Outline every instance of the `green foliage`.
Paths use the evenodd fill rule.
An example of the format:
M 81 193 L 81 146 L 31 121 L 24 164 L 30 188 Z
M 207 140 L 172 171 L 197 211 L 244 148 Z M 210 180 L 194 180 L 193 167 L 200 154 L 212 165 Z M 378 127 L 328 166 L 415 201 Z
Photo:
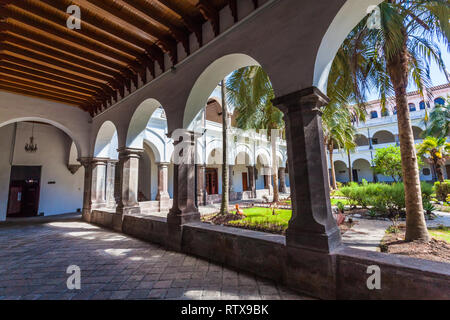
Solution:
M 339 202 L 338 201 L 336 205 L 337 207 L 339 212 L 343 213 L 345 209 L 345 208 L 344 204 L 340 201 Z
M 450 180 L 446 180 L 443 182 L 435 182 L 434 186 L 434 190 L 436 194 L 437 199 L 440 201 L 446 201 L 450 193 Z
M 423 134 L 426 136 L 432 136 L 440 138 L 450 136 L 450 99 L 448 96 L 446 100 L 446 105 L 438 105 L 430 112 L 429 119 L 425 118 L 423 122 L 425 123 L 426 129 Z
M 376 173 L 391 177 L 395 180 L 401 179 L 402 173 L 402 168 L 400 147 L 394 146 L 389 146 L 389 147 L 377 149 L 374 157 L 374 161 Z
M 429 202 L 424 202 L 423 207 L 424 211 L 429 215 L 436 210 L 436 208 L 432 203 L 428 201 Z
M 398 214 L 404 214 L 406 203 L 405 205 L 404 187 L 403 183 L 386 184 L 380 183 L 366 183 L 359 185 L 356 183 L 351 183 L 347 186 L 342 188 L 341 191 L 353 206 L 360 206 L 364 208 L 370 207 L 373 215 L 379 213 L 383 215 L 392 216 Z M 422 185 L 422 196 L 424 200 L 424 205 L 430 202 L 432 192 L 433 194 L 433 189 L 430 184 L 423 182 Z

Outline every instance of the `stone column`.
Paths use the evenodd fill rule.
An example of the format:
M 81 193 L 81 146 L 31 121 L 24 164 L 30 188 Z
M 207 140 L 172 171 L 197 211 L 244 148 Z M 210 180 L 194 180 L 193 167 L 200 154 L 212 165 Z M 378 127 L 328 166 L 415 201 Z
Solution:
M 117 184 L 119 188 L 117 195 L 118 199 L 116 210 L 117 215 L 140 213 L 140 209 L 138 201 L 138 185 L 139 163 L 140 156 L 143 152 L 143 149 L 129 148 L 118 148 L 119 156 L 119 160 L 117 169 L 119 172 L 119 180 Z
M 263 170 L 264 178 L 266 182 L 267 189 L 269 190 L 269 195 L 272 195 L 273 193 L 272 176 L 270 173 L 271 172 L 271 168 L 267 167 L 264 167 Z
M 399 146 L 400 144 L 399 134 L 396 134 L 394 135 L 396 146 Z
M 156 196 L 156 200 L 160 202 L 159 204 L 161 212 L 169 209 L 170 198 L 168 190 L 169 187 L 168 182 L 168 169 L 169 163 L 159 163 L 157 164 L 158 168 L 158 192 Z
M 200 214 L 195 204 L 195 144 L 194 133 L 186 131 L 180 138 L 176 137 L 174 143 L 175 147 L 174 154 L 174 178 L 173 205 L 167 217 L 168 229 L 168 235 L 166 243 L 167 247 L 172 250 L 181 251 L 182 231 L 182 225 L 191 222 L 200 221 Z
M 252 197 L 255 198 L 256 198 L 256 179 L 255 181 L 256 173 L 256 168 L 253 166 L 249 166 L 247 167 L 248 171 L 249 187 L 249 188 L 252 193 Z
M 92 161 L 92 188 L 91 192 L 92 202 L 92 209 L 106 208 L 106 175 L 108 159 L 104 158 L 94 158 Z
M 280 167 L 279 170 L 279 178 L 280 182 L 279 187 L 279 191 L 282 193 L 287 193 L 287 191 L 285 179 L 285 169 L 284 167 Z
M 336 298 L 336 282 L 335 278 L 336 266 L 335 255 L 329 254 L 341 245 L 340 231 L 332 214 L 329 193 L 328 175 L 326 156 L 323 145 L 323 134 L 321 117 L 319 108 L 329 102 L 328 98 L 315 87 L 311 87 L 277 98 L 272 102 L 285 114 L 287 144 L 292 206 L 292 215 L 286 235 L 287 254 L 286 273 L 287 281 L 319 297 Z
M 115 192 L 116 174 L 116 166 L 118 162 L 118 160 L 110 160 L 112 159 L 108 160 L 107 168 L 106 189 L 106 204 L 108 208 L 115 208 L 116 204 Z
M 89 222 L 91 221 L 92 197 L 91 193 L 92 187 L 92 158 L 85 157 L 78 160 L 84 168 L 85 172 L 84 177 L 83 203 L 82 213 L 82 217 L 84 221 Z
M 206 192 L 205 187 L 206 189 L 205 182 L 205 177 L 206 165 L 197 165 L 197 203 L 200 207 L 200 205 L 205 205 L 206 201 Z
M 229 200 L 232 201 L 233 201 L 234 198 L 233 197 L 232 192 L 234 192 L 233 181 L 233 165 L 229 165 L 229 170 L 228 168 L 229 176 Z

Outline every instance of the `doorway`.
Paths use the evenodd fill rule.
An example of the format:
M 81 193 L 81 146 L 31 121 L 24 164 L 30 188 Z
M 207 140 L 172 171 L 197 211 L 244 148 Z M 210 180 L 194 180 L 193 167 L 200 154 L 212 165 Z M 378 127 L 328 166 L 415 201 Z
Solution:
M 218 194 L 218 170 L 215 168 L 207 168 L 205 173 L 206 177 L 206 188 L 208 195 Z
M 242 181 L 243 191 L 247 191 L 249 190 L 248 185 L 248 176 L 247 172 L 243 172 L 242 175 Z
M 29 217 L 38 216 L 40 187 L 41 171 L 41 166 L 12 166 L 11 171 L 8 202 L 7 217 Z
M 353 169 L 352 172 L 352 177 L 354 182 L 359 182 L 358 171 L 357 169 Z

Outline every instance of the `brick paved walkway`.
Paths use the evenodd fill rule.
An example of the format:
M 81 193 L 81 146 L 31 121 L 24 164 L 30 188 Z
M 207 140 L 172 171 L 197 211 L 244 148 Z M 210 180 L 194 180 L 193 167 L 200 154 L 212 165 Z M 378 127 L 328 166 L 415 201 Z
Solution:
M 79 221 L 66 221 L 62 220 L 40 224 L 13 225 L 0 227 L 0 299 L 302 299 L 305 298 L 273 283 L 250 275 L 241 273 L 183 254 L 166 251 L 161 247 Z M 69 290 L 66 285 L 67 277 L 66 270 L 69 265 L 78 265 L 81 269 L 81 290 Z

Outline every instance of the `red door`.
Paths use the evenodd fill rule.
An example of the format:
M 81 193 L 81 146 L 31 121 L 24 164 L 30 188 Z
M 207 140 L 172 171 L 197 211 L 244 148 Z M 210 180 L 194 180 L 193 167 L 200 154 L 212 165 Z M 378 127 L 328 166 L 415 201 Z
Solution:
M 248 191 L 248 179 L 247 172 L 243 172 L 242 175 L 242 179 L 243 191 Z
M 206 189 L 208 194 L 210 195 L 214 194 L 218 194 L 218 176 L 217 169 L 211 168 L 207 168 L 206 171 Z
M 21 213 L 22 202 L 23 194 L 23 187 L 22 183 L 14 182 L 12 182 L 10 187 L 9 194 L 9 199 L 8 206 L 7 215 L 16 215 Z

